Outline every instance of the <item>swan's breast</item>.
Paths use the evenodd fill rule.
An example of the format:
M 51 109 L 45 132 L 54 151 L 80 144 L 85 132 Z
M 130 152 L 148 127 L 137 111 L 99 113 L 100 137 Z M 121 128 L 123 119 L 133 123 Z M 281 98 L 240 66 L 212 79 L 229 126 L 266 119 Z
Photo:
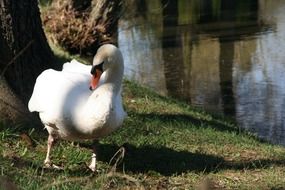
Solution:
M 95 90 L 88 100 L 84 108 L 84 112 L 79 113 L 77 120 L 79 126 L 80 124 L 82 129 L 81 131 L 92 136 L 92 138 L 102 137 L 107 135 L 113 131 L 117 128 L 122 125 L 123 120 L 125 116 L 125 112 L 123 110 L 121 100 L 110 91 L 105 88 L 100 88 Z M 79 115 L 83 113 L 85 115 Z

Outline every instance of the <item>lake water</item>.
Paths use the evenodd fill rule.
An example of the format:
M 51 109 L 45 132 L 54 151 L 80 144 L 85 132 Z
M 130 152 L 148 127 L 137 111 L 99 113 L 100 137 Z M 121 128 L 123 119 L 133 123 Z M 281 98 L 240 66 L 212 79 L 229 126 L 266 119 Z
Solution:
M 120 20 L 119 33 L 119 46 L 123 53 L 126 67 L 125 72 L 126 77 L 154 89 L 162 95 L 172 96 L 183 100 L 193 105 L 214 113 L 218 113 L 234 117 L 240 127 L 244 128 L 273 143 L 285 145 L 285 0 L 171 0 L 139 0 L 130 2 L 126 11 L 127 15 Z

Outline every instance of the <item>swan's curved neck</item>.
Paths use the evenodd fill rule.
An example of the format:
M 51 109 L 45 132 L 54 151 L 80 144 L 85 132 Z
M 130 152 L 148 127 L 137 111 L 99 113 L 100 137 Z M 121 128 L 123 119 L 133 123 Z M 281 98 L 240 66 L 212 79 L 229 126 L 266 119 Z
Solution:
M 105 75 L 105 79 L 104 84 L 108 84 L 108 85 L 112 86 L 113 91 L 115 94 L 119 93 L 120 89 L 121 89 L 121 85 L 123 77 L 124 67 L 123 65 L 116 65 L 111 68 L 107 69 Z
M 106 68 L 102 75 L 102 78 L 100 78 L 99 84 L 98 88 L 93 92 L 105 91 L 104 93 L 110 92 L 111 94 L 116 96 L 120 91 L 123 77 L 124 69 L 124 65 L 122 55 L 119 53 L 121 52 L 117 52 L 116 56 L 113 57 L 105 60 L 106 62 L 104 63 Z M 99 62 L 101 61 L 97 61 L 95 62 Z M 93 93 L 96 94 L 98 93 Z

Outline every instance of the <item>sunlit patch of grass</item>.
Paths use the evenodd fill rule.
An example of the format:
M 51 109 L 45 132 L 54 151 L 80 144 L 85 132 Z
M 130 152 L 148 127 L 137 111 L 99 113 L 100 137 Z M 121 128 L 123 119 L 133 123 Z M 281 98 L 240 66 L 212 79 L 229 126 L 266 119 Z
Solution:
M 148 89 L 143 88 L 132 82 L 125 80 L 123 89 L 124 105 L 128 115 L 122 128 L 102 140 L 98 150 L 98 174 L 92 174 L 87 168 L 91 158 L 91 142 L 75 143 L 60 141 L 56 144 L 52 152 L 52 158 L 55 164 L 64 166 L 64 170 L 43 169 L 43 162 L 46 152 L 47 133 L 41 125 L 33 124 L 26 126 L 10 126 L 6 124 L 0 124 L 0 174 L 22 189 L 145 189 L 198 189 L 203 187 L 207 189 L 280 189 L 285 188 L 285 151 L 284 147 L 269 144 L 258 139 L 253 135 L 238 129 L 234 122 L 229 119 L 216 116 L 194 109 L 187 105 L 174 99 L 163 97 Z M 120 149 L 126 150 L 120 157 L 121 162 L 115 165 L 117 157 L 110 161 L 114 155 Z

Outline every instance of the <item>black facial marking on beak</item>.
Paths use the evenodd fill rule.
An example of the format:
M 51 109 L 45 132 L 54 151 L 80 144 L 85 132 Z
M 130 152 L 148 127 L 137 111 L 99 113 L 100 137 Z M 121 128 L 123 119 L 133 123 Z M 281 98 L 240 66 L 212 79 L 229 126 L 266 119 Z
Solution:
M 99 71 L 103 72 L 103 66 L 104 62 L 101 63 L 97 65 L 93 66 L 92 66 L 91 70 L 91 74 L 95 76 L 96 78 L 96 69 L 101 70 Z

